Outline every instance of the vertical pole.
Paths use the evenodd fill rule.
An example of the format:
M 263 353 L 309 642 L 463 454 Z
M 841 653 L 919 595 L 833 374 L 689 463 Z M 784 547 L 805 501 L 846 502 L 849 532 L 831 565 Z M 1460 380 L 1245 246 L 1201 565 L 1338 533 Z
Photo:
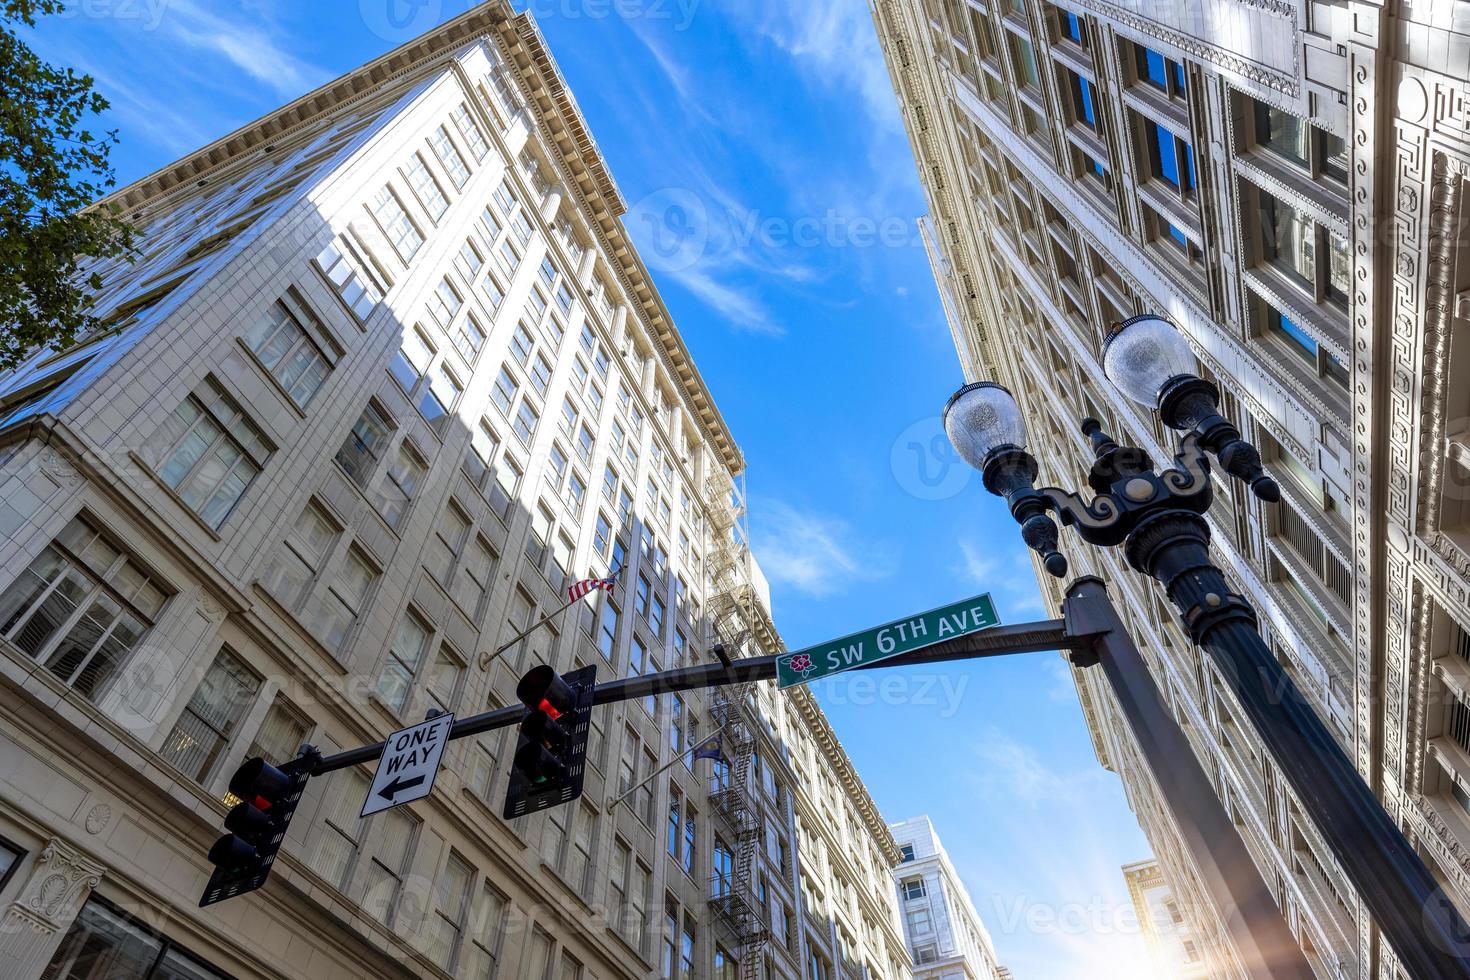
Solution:
M 1165 802 L 1165 806 L 1191 858 L 1219 920 L 1248 976 L 1265 980 L 1311 980 L 1315 976 L 1255 864 L 1179 726 L 1163 704 L 1157 688 L 1131 637 L 1127 634 L 1100 578 L 1087 576 L 1070 584 L 1064 609 L 1068 636 L 1090 638 L 1102 670 Z

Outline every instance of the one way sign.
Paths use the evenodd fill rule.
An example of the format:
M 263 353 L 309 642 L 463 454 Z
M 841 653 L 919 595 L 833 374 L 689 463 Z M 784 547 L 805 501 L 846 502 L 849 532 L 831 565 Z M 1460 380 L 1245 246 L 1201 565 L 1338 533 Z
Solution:
M 362 818 L 430 795 L 454 720 L 453 714 L 441 714 L 414 726 L 399 731 L 386 738 L 377 770 L 361 812 Z

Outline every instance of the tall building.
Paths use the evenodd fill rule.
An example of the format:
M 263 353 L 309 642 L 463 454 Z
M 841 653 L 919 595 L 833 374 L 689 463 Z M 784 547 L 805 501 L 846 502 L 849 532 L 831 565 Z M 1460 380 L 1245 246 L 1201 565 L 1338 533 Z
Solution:
M 1464 195 L 1470 160 L 1466 83 L 1470 75 L 1470 2 L 1395 4 L 1245 0 L 1172 5 L 1089 0 L 872 0 L 871 7 L 931 207 L 926 235 L 966 378 L 999 380 L 1021 401 L 1044 482 L 1082 488 L 1090 461 L 1077 421 L 1095 415 L 1116 436 L 1169 461 L 1177 437 L 1106 382 L 1099 355 L 1108 325 L 1143 311 L 1170 316 L 1197 352 L 1199 373 L 1221 385 L 1224 413 L 1240 423 L 1286 491 L 1282 505 L 1264 505 L 1221 479 L 1212 516 L 1215 557 L 1254 604 L 1271 647 L 1458 903 L 1470 904 L 1470 470 L 1470 265 Z M 1191 648 L 1163 591 L 1126 568 L 1118 552 L 1100 553 L 1065 535 L 1075 571 L 1102 574 L 1154 674 L 1307 954 L 1324 975 L 1394 975 L 1392 954 L 1206 656 Z M 1076 675 L 1099 759 L 1119 773 L 1176 898 L 1187 911 L 1204 907 L 1194 874 L 1112 701 L 1094 671 Z M 1203 915 L 1194 924 L 1207 956 L 1226 955 L 1218 923 Z M 1058 584 L 1041 575 L 1054 603 Z
M 1001 980 L 1002 974 L 991 939 L 965 887 L 927 815 L 890 824 L 902 858 L 893 872 L 908 948 L 913 959 L 915 980 Z
M 1172 893 L 1156 860 L 1149 860 L 1126 865 L 1122 869 L 1142 935 L 1157 976 L 1186 980 L 1212 976 L 1199 944 Z M 1212 975 L 1223 977 L 1229 976 L 1223 972 Z
M 514 737 L 507 731 L 451 743 L 432 797 L 364 820 L 365 768 L 312 779 L 267 888 L 200 911 L 208 849 L 221 832 L 229 775 L 247 756 L 286 760 L 306 741 L 326 752 L 368 743 L 439 708 L 466 715 L 513 702 L 516 678 L 532 664 L 596 665 L 603 680 L 707 660 L 714 641 L 746 653 L 779 649 L 764 581 L 742 542 L 739 485 L 745 462 L 619 219 L 625 205 L 533 19 L 493 0 L 112 195 L 141 230 L 137 262 L 99 264 L 102 327 L 63 351 L 40 351 L 0 380 L 0 969 L 6 980 L 176 977 L 755 978 L 908 977 L 891 877 L 897 846 L 811 694 L 744 690 L 664 695 L 594 711 L 585 796 L 577 803 L 506 822 L 499 817 Z M 570 578 L 622 568 L 617 595 L 599 595 L 497 658 L 502 642 L 562 603 Z M 725 761 L 690 760 L 689 748 L 719 729 Z

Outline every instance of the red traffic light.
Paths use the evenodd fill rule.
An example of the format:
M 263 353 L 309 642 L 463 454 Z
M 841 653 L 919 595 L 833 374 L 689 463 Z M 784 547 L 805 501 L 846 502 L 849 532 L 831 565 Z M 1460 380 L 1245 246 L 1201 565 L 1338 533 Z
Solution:
M 575 694 L 565 680 L 550 666 L 540 665 L 527 672 L 517 686 L 517 696 L 530 710 L 543 712 L 554 720 L 575 707 Z
M 251 758 L 241 765 L 230 780 L 229 789 L 235 796 L 252 804 L 259 810 L 268 810 L 292 789 L 294 780 L 291 776 L 260 758 Z

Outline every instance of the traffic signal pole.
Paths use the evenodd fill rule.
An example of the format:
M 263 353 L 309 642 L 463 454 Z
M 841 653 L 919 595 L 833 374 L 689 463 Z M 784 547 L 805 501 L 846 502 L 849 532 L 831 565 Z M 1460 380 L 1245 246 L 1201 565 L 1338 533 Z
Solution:
M 1175 829 L 1192 858 L 1205 894 L 1248 977 L 1258 980 L 1314 980 L 1314 974 L 1194 752 L 1164 702 L 1134 642 L 1124 628 L 1101 580 L 1091 576 L 1078 579 L 1067 590 L 1062 619 L 995 627 L 892 658 L 854 666 L 857 670 L 918 666 L 1034 652 L 1065 651 L 1077 668 L 1100 666 L 1116 702 L 1159 789 Z M 597 684 L 590 697 L 593 706 L 683 691 L 772 680 L 777 676 L 777 655 L 688 667 Z M 518 725 L 527 717 L 527 707 L 514 705 L 455 721 L 448 738 L 464 738 Z M 320 758 L 310 773 L 317 776 L 378 760 L 384 749 L 382 742 Z

